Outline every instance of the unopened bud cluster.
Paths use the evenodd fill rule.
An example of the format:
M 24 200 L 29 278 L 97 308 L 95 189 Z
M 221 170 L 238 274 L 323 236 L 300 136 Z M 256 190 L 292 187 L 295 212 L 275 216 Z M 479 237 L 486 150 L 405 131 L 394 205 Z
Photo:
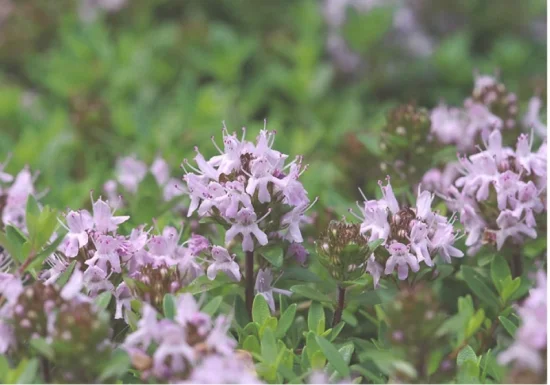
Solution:
M 518 114 L 517 98 L 515 94 L 509 91 L 504 84 L 500 82 L 494 77 L 483 75 L 479 75 L 476 79 L 475 85 L 472 94 L 471 98 L 465 101 L 465 106 L 468 107 L 475 104 L 480 104 L 484 105 L 496 116 L 503 122 L 503 128 L 510 129 L 516 125 Z
M 410 103 L 406 104 L 400 105 L 390 111 L 387 116 L 385 129 L 381 133 L 381 147 L 383 151 L 385 161 L 381 165 L 382 170 L 396 177 L 397 180 L 402 180 L 405 184 L 409 181 L 418 180 L 423 169 L 423 165 L 429 160 L 432 154 L 428 147 L 426 140 L 429 134 L 430 128 L 430 117 L 427 110 Z
M 165 294 L 174 293 L 182 287 L 182 279 L 180 273 L 177 268 L 172 268 L 164 264 L 157 266 L 151 264 L 147 264 L 140 267 L 133 277 L 135 286 L 131 289 L 135 296 L 150 304 L 159 311 L 162 309 L 162 302 Z
M 323 266 L 327 269 L 334 279 L 341 281 L 345 281 L 357 279 L 365 272 L 369 255 L 371 254 L 367 238 L 362 235 L 360 231 L 360 225 L 347 223 L 343 221 L 331 221 L 326 231 L 322 233 L 316 243 L 316 248 L 319 259 Z

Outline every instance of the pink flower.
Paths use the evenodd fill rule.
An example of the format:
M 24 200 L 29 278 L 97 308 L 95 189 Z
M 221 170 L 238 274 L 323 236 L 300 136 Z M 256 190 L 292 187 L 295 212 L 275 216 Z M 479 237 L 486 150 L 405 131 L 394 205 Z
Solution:
M 70 211 L 66 216 L 67 226 L 69 231 L 64 239 L 61 250 L 67 257 L 72 258 L 77 256 L 79 249 L 87 245 L 89 237 L 88 236 L 88 232 L 93 226 L 93 221 L 91 216 L 88 211 L 84 210 L 78 211 L 80 212 Z
M 98 232 L 103 234 L 116 231 L 116 230 L 121 223 L 123 223 L 129 219 L 129 216 L 114 216 L 109 205 L 104 201 L 100 198 L 94 203 L 92 197 L 93 207 L 93 217 L 94 229 Z
M 409 267 L 413 272 L 417 272 L 419 269 L 419 264 L 416 258 L 410 253 L 409 248 L 405 245 L 401 243 L 395 242 L 388 247 L 388 251 L 390 252 L 390 256 L 386 263 L 385 274 L 390 274 L 394 271 L 396 264 L 398 271 L 398 278 L 401 280 L 407 279 Z
M 219 270 L 223 272 L 234 281 L 240 281 L 241 277 L 240 269 L 238 264 L 234 261 L 235 255 L 231 256 L 226 249 L 218 246 L 212 246 L 212 257 L 214 258 L 214 262 L 208 267 L 207 271 L 207 275 L 210 280 L 214 280 Z
M 139 160 L 134 156 L 119 158 L 116 163 L 116 172 L 115 170 L 117 181 L 129 192 L 135 194 L 141 181 L 142 181 L 147 173 L 147 167 L 145 163 Z
M 258 227 L 258 223 L 264 219 L 269 213 L 269 212 L 263 217 L 258 220 L 255 213 L 249 209 L 243 207 L 236 216 L 236 221 L 226 233 L 225 242 L 227 244 L 233 240 L 238 234 L 241 234 L 243 239 L 242 244 L 243 251 L 254 251 L 254 241 L 252 237 L 253 234 L 257 241 L 262 246 L 268 243 L 267 235 Z
M 105 272 L 109 271 L 109 267 L 115 272 L 121 273 L 120 258 L 117 252 L 117 248 L 119 247 L 119 241 L 111 236 L 107 235 L 99 235 L 97 239 L 94 240 L 96 250 L 93 257 L 84 262 L 91 267 L 96 265 Z
M 507 238 L 511 237 L 516 240 L 521 240 L 525 236 L 535 239 L 537 234 L 535 229 L 530 227 L 517 217 L 515 216 L 513 212 L 509 210 L 506 210 L 501 212 L 496 222 L 500 230 L 495 231 L 496 237 L 497 249 L 500 250 Z

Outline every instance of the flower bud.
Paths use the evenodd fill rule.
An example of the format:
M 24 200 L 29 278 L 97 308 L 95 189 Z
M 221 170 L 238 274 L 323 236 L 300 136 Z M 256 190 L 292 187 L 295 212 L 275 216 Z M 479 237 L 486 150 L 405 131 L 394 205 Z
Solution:
M 369 247 L 367 239 L 360 233 L 360 225 L 356 224 L 349 224 L 342 221 L 331 221 L 325 231 L 316 242 L 316 247 L 320 262 L 329 272 L 333 278 L 339 281 L 353 280 L 359 278 L 365 271 L 368 257 L 371 253 Z

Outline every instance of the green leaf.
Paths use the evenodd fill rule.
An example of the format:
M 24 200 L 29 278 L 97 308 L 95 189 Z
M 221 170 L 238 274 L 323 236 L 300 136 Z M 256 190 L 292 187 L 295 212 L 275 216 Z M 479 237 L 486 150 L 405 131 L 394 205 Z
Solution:
M 342 357 L 347 366 L 349 366 L 350 361 L 354 351 L 354 347 L 353 343 L 347 343 L 337 350 Z M 329 379 L 329 383 L 335 383 L 336 379 L 338 378 L 338 374 L 331 363 L 329 363 L 329 364 L 326 369 L 326 370 L 330 375 Z
M 277 357 L 277 347 L 275 337 L 273 331 L 268 327 L 264 332 L 261 342 L 261 355 L 264 361 L 268 363 L 274 363 Z
M 163 311 L 165 318 L 172 320 L 174 319 L 176 311 L 175 308 L 175 299 L 173 295 L 169 293 L 164 296 L 163 301 Z
M 487 285 L 483 280 L 483 278 L 472 268 L 468 266 L 462 266 L 462 271 L 465 281 L 468 286 L 474 293 L 478 297 L 489 306 L 494 309 L 499 306 L 500 302 L 499 298 L 496 295 Z
M 513 322 L 509 320 L 506 317 L 500 316 L 498 318 L 500 322 L 503 327 L 510 335 L 510 336 L 514 337 L 516 333 L 517 328 L 518 328 Z
M 57 215 L 57 211 L 45 206 L 39 216 L 37 220 L 37 232 L 32 240 L 33 242 L 33 247 L 38 250 L 42 248 L 48 241 L 51 237 L 58 225 Z
M 116 349 L 106 363 L 106 365 L 103 369 L 99 378 L 99 381 L 105 381 L 106 379 L 119 377 L 124 374 L 130 369 L 131 365 L 131 360 L 129 355 L 125 351 L 121 349 Z
M 252 317 L 253 321 L 260 325 L 261 327 L 264 323 L 271 315 L 267 302 L 261 294 L 257 294 L 254 299 L 252 311 Z
M 345 323 L 344 321 L 340 321 L 335 327 L 331 329 L 330 340 L 332 342 L 337 338 L 339 334 L 343 329 L 345 325 Z
M 349 367 L 340 353 L 334 346 L 334 345 L 327 340 L 323 337 L 317 335 L 316 340 L 319 346 L 323 352 L 325 356 L 332 366 L 344 377 L 349 377 L 350 374 Z
M 276 332 L 276 338 L 283 338 L 290 327 L 291 327 L 294 320 L 297 308 L 297 304 L 294 303 L 289 306 L 282 315 L 279 320 Z
M 36 378 L 39 366 L 39 360 L 35 358 L 28 361 L 22 361 L 20 365 L 22 364 L 24 365 L 23 369 L 18 377 L 16 381 L 17 384 L 26 384 L 33 383 Z M 19 365 L 18 368 L 19 370 Z
M 223 297 L 221 296 L 217 296 L 213 298 L 200 310 L 205 313 L 209 315 L 213 316 L 219 308 L 223 301 Z
M 370 370 L 366 368 L 356 364 L 357 365 L 352 365 L 350 368 L 355 372 L 359 373 L 360 374 L 371 381 L 375 384 L 385 384 L 388 382 L 384 378 L 379 375 L 377 375 Z
M 343 35 L 353 51 L 361 53 L 368 52 L 369 48 L 384 36 L 391 26 L 393 15 L 393 7 L 376 7 L 371 9 L 367 12 L 362 13 L 350 7 L 346 22 L 343 27 Z
M 477 363 L 477 357 L 474 350 L 473 350 L 471 346 L 468 345 L 462 349 L 459 353 L 457 357 L 457 365 L 458 367 L 462 366 L 465 362 L 470 361 Z
M 28 231 L 31 239 L 35 238 L 38 231 L 38 220 L 41 211 L 37 201 L 33 195 L 29 195 L 27 200 L 26 209 L 26 222 Z
M 502 282 L 509 277 L 511 278 L 511 271 L 509 267 L 507 262 L 501 255 L 497 254 L 494 257 L 491 263 L 490 270 L 492 280 L 499 293 L 503 292 L 502 291 Z
M 260 328 L 258 324 L 254 322 L 249 322 L 243 329 L 243 335 L 245 336 L 250 335 L 254 335 L 259 336 L 259 330 Z
M 370 252 L 374 252 L 379 246 L 383 244 L 385 240 L 383 239 L 378 239 L 368 243 L 369 250 Z
M 311 305 L 308 314 L 308 330 L 312 331 L 318 335 L 321 335 L 325 330 L 325 313 L 323 307 L 318 303 L 313 302 Z
M 282 266 L 283 262 L 283 250 L 279 247 L 274 247 L 276 248 L 271 248 L 262 252 L 261 251 L 261 255 L 275 267 L 279 268 Z
M 332 302 L 330 298 L 326 295 L 308 286 L 304 285 L 296 285 L 289 288 L 292 292 L 305 297 L 311 299 L 321 302 L 328 303 Z
M 476 384 L 480 383 L 479 378 L 479 367 L 478 363 L 474 361 L 469 360 L 465 362 L 464 361 L 463 365 L 458 368 L 457 379 L 457 383 L 462 384 Z
M 320 282 L 322 281 L 320 277 L 308 269 L 300 267 L 289 267 L 285 268 L 285 272 L 282 278 L 284 280 L 295 280 L 305 282 Z
M 261 353 L 261 349 L 260 344 L 256 336 L 252 335 L 248 335 L 245 339 L 242 346 L 244 350 L 260 355 Z
M 36 351 L 45 357 L 50 360 L 53 360 L 54 356 L 54 352 L 52 347 L 48 344 L 44 338 L 35 338 L 31 339 L 30 344 Z
M 0 243 L 9 253 L 12 258 L 17 262 L 21 263 L 25 260 L 26 256 L 23 252 L 23 246 L 27 240 L 17 229 L 10 225 L 7 225 L 5 229 L 5 233 L 0 233 Z
M 98 309 L 105 310 L 109 305 L 112 298 L 112 293 L 108 291 L 105 291 L 97 296 L 94 300 L 95 303 L 98 308 Z
M 433 374 L 437 371 L 444 356 L 443 352 L 439 350 L 435 350 L 433 351 L 432 351 L 428 358 L 427 371 L 428 376 L 434 375 Z
M 213 290 L 221 286 L 229 286 L 234 283 L 225 275 L 218 275 L 215 280 L 211 280 L 205 275 L 198 277 L 194 280 L 188 285 L 178 291 L 178 293 L 187 292 L 193 294 L 197 294 Z
M 478 309 L 478 310 L 474 315 L 474 316 L 467 321 L 466 334 L 466 338 L 469 338 L 474 335 L 475 332 L 480 328 L 483 323 L 485 319 L 485 314 L 484 309 Z
M 10 369 L 10 367 L 7 359 L 5 355 L 0 355 L 0 382 L 2 383 L 6 383 L 6 379 L 8 372 Z
M 267 328 L 269 328 L 274 332 L 276 331 L 277 327 L 277 318 L 269 316 L 266 320 L 265 320 L 263 325 L 260 328 L 259 333 L 260 337 L 262 337 L 264 332 Z
M 509 275 L 505 280 L 501 281 L 502 290 L 500 295 L 503 301 L 506 303 L 514 294 L 520 288 L 521 284 L 521 279 L 520 277 L 516 277 L 513 281 Z
M 64 239 L 65 235 L 60 235 L 52 242 L 48 245 L 34 257 L 33 261 L 29 264 L 25 271 L 29 271 L 33 269 L 37 269 L 41 268 L 45 260 L 55 252 Z
M 58 287 L 63 287 L 68 281 L 72 274 L 76 265 L 77 261 L 73 261 L 59 277 L 56 282 L 56 284 L 60 286 Z
M 312 354 L 310 359 L 311 367 L 316 370 L 320 370 L 324 368 L 326 364 L 326 358 L 322 351 L 317 351 Z

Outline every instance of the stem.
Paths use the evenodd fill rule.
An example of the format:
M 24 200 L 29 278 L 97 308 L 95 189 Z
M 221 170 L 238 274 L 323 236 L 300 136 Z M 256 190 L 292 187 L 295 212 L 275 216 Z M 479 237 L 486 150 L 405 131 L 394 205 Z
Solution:
M 254 296 L 254 251 L 246 251 L 245 270 L 245 297 L 246 307 L 251 321 L 252 318 L 252 311 Z
M 343 287 L 339 286 L 338 289 L 338 301 L 336 310 L 334 316 L 333 320 L 332 327 L 335 327 L 341 320 L 342 315 L 345 305 L 345 295 L 346 289 Z
M 36 253 L 32 249 L 30 253 L 29 255 L 24 262 L 17 270 L 17 274 L 20 276 L 24 273 L 27 268 L 33 261 L 36 256 Z
M 512 272 L 512 278 L 515 278 L 521 276 L 523 272 L 521 256 L 519 253 L 515 253 L 512 258 L 511 268 Z
M 50 383 L 52 382 L 50 368 L 49 363 L 47 359 L 42 359 L 42 370 L 45 384 L 46 383 Z

